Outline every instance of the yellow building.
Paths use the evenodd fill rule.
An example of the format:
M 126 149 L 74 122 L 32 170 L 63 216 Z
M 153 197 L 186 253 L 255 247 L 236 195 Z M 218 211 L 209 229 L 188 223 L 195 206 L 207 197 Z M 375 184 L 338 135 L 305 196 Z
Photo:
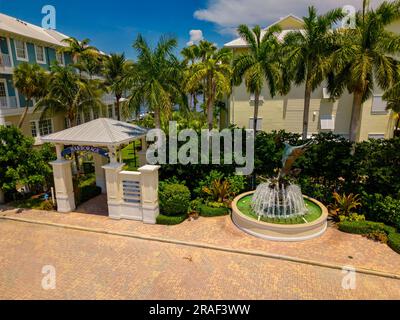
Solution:
M 284 129 L 289 132 L 301 133 L 302 129 L 304 102 L 304 85 L 300 86 L 293 86 L 289 94 L 285 96 L 270 97 L 268 88 L 264 88 L 261 94 L 259 113 L 258 130 L 269 131 Z M 340 99 L 334 102 L 329 100 L 329 93 L 323 85 L 313 92 L 310 105 L 309 124 L 308 134 L 310 135 L 321 132 L 332 132 L 348 138 L 352 109 L 352 96 L 346 92 Z M 382 99 L 383 91 L 376 88 L 371 99 L 363 104 L 361 124 L 359 140 L 365 140 L 369 138 L 392 138 L 394 129 L 394 121 L 392 112 L 386 111 L 386 104 Z M 247 91 L 243 82 L 242 85 L 233 88 L 232 94 L 228 101 L 228 117 L 227 122 L 248 128 L 253 128 L 254 98 Z M 302 30 L 303 20 L 290 14 L 271 25 L 279 25 L 283 32 L 277 37 L 282 38 L 289 32 L 295 30 Z M 246 49 L 247 45 L 243 39 L 239 38 L 224 45 L 232 49 L 235 54 Z M 400 32 L 400 22 L 391 26 L 390 31 Z

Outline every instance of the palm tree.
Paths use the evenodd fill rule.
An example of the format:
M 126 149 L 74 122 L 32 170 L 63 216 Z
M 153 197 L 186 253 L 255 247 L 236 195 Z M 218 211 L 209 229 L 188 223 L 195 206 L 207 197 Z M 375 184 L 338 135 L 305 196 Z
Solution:
M 206 100 L 207 119 L 209 131 L 213 129 L 214 111 L 214 105 L 217 99 L 221 99 L 225 94 L 229 94 L 231 91 L 231 85 L 232 67 L 231 69 L 232 52 L 226 47 L 215 52 L 207 54 L 204 60 L 194 65 L 191 75 L 187 80 L 186 91 L 190 92 L 199 86 L 199 84 L 204 83 L 204 89 Z
M 182 49 L 181 54 L 183 56 L 184 76 L 184 83 L 185 85 L 187 79 L 190 78 L 193 68 L 196 63 L 200 57 L 200 51 L 198 46 L 196 45 L 191 45 Z M 190 96 L 190 100 L 189 107 L 191 107 L 192 111 L 196 111 L 198 99 L 197 101 L 197 95 L 201 89 L 201 85 L 200 85 L 196 88 L 194 88 L 189 92 Z
M 259 109 L 259 104 L 261 92 L 265 82 L 267 82 L 271 97 L 275 96 L 280 78 L 280 67 L 278 62 L 279 44 L 275 34 L 281 30 L 278 26 L 269 28 L 263 35 L 260 26 L 256 26 L 251 30 L 247 25 L 240 25 L 238 28 L 238 33 L 249 44 L 249 50 L 235 57 L 233 63 L 233 69 L 235 84 L 240 84 L 244 80 L 248 92 L 254 95 L 254 120 L 253 124 L 254 130 L 254 134 L 256 134 L 257 124 Z
M 100 108 L 104 106 L 101 99 L 102 92 L 99 88 L 99 82 L 95 80 L 83 79 L 76 74 L 73 68 L 69 66 L 63 67 L 55 65 L 51 67 L 50 80 L 48 86 L 48 93 L 38 101 L 34 111 L 42 111 L 42 117 L 49 115 L 50 116 L 59 112 L 65 114 L 73 128 L 77 123 L 78 116 L 82 111 L 89 110 L 92 108 Z
M 129 73 L 129 69 L 133 66 L 128 60 L 127 61 L 124 54 L 112 54 L 106 57 L 104 67 L 105 84 L 110 92 L 114 93 L 116 101 L 116 113 L 119 121 L 120 119 L 120 101 L 124 93 L 128 88 L 127 84 L 126 79 Z
M 339 19 L 343 18 L 342 8 L 330 11 L 323 15 L 318 15 L 315 7 L 311 6 L 308 10 L 308 17 L 304 17 L 304 29 L 300 31 L 296 31 L 288 33 L 284 40 L 284 50 L 286 58 L 286 63 L 290 76 L 296 85 L 305 84 L 303 122 L 303 126 L 302 135 L 303 139 L 307 139 L 311 95 L 321 84 L 327 77 L 327 75 L 330 70 L 329 66 L 330 58 L 334 50 L 333 41 L 336 34 L 331 28 Z
M 374 10 L 368 8 L 368 1 L 364 0 L 362 12 L 358 12 L 356 16 L 356 27 L 353 29 L 348 29 L 342 30 L 342 35 L 338 38 L 340 47 L 334 54 L 333 59 L 334 73 L 329 80 L 329 91 L 335 96 L 340 96 L 346 87 L 353 96 L 353 102 L 350 129 L 350 141 L 355 142 L 359 136 L 362 105 L 371 95 L 374 89 L 376 83 L 381 89 L 385 90 L 393 86 L 395 80 L 398 72 L 395 58 L 392 56 L 400 51 L 400 37 L 384 29 L 390 24 L 400 18 L 400 1 L 388 2 L 385 1 Z
M 22 95 L 24 95 L 26 102 L 26 107 L 19 120 L 18 127 L 21 128 L 25 120 L 30 106 L 33 99 L 37 99 L 44 95 L 47 81 L 47 76 L 44 69 L 43 69 L 37 64 L 31 64 L 24 62 L 17 66 L 14 70 L 13 77 L 14 85 Z
M 387 90 L 383 96 L 383 99 L 387 101 L 387 110 L 391 110 L 395 115 L 397 118 L 395 128 L 395 136 L 397 136 L 399 132 L 400 122 L 400 83 L 397 83 L 396 85 L 391 88 Z
M 67 45 L 67 46 L 59 49 L 61 53 L 62 52 L 70 54 L 74 62 L 75 63 L 79 63 L 79 62 L 82 58 L 86 56 L 97 57 L 99 53 L 98 49 L 93 46 L 89 45 L 90 41 L 89 39 L 85 39 L 81 41 L 80 41 L 73 37 L 69 38 L 64 39 L 61 41 Z
M 177 39 L 166 37 L 161 37 L 156 47 L 152 50 L 142 35 L 139 35 L 133 45 L 138 54 L 138 59 L 135 67 L 129 76 L 129 81 L 131 88 L 131 94 L 128 98 L 127 105 L 131 111 L 138 111 L 142 105 L 146 105 L 154 114 L 155 125 L 157 129 L 161 129 L 161 112 L 169 117 L 176 98 L 185 96 L 181 89 L 181 83 L 182 72 L 179 62 L 172 52 L 177 45 Z

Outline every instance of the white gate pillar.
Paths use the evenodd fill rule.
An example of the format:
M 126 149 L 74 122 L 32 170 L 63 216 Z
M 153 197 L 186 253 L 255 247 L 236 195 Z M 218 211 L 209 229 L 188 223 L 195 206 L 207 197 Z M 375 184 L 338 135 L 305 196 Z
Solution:
M 107 192 L 106 187 L 106 183 L 105 172 L 103 168 L 103 166 L 107 164 L 108 160 L 104 157 L 98 154 L 94 154 L 93 156 L 94 162 L 95 171 L 96 179 L 96 186 L 100 187 L 104 195 Z
M 121 219 L 121 212 L 122 192 L 120 189 L 119 174 L 125 164 L 121 163 L 113 162 L 102 167 L 105 171 L 105 175 L 107 194 L 107 201 L 108 205 L 109 217 L 115 219 Z
M 55 195 L 57 203 L 57 211 L 61 213 L 68 213 L 76 209 L 74 194 L 72 175 L 72 161 L 66 160 L 63 158 L 61 153 L 64 145 L 56 144 L 56 148 L 57 160 L 50 163 L 52 165 L 53 169 L 54 182 L 56 195 Z
M 158 175 L 158 171 L 160 166 L 149 165 L 145 165 L 137 170 L 141 173 L 141 200 L 143 216 L 143 223 L 156 224 L 156 219 L 159 214 L 158 191 L 158 182 L 159 184 Z

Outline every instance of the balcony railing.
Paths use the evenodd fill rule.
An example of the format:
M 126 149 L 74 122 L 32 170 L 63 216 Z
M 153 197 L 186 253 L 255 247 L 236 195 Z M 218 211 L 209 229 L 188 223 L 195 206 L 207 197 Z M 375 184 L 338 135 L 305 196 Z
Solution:
M 12 66 L 11 59 L 10 55 L 6 54 L 0 53 L 0 67 L 7 67 L 11 68 Z
M 17 108 L 17 97 L 15 96 L 1 96 L 0 99 L 0 108 L 2 109 L 13 108 Z

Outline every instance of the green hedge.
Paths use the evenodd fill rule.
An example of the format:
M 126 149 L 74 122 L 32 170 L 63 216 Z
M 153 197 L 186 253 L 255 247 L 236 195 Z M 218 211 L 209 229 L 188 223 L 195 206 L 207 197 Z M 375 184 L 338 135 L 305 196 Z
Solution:
M 159 196 L 160 210 L 163 215 L 170 216 L 179 216 L 186 215 L 188 211 L 190 203 L 191 197 L 190 191 L 185 185 L 172 183 L 160 183 L 159 192 Z
M 157 224 L 164 225 L 176 225 L 181 223 L 186 220 L 187 216 L 185 213 L 185 215 L 177 216 L 168 216 L 161 214 L 156 218 Z
M 369 221 L 361 221 L 353 222 L 345 221 L 338 224 L 340 230 L 344 232 L 363 235 L 367 235 L 376 232 L 385 232 L 387 236 L 388 242 L 389 247 L 393 249 L 396 252 L 400 254 L 400 233 L 397 233 L 395 227 L 388 226 L 382 223 L 373 222 Z
M 389 235 L 389 234 L 396 233 L 396 229 L 392 227 L 386 225 L 382 223 L 373 222 L 369 221 L 356 221 L 352 222 L 348 221 L 344 221 L 338 224 L 339 230 L 344 232 L 363 235 L 364 234 L 366 234 L 377 231 L 382 231 Z
M 216 208 L 210 207 L 206 205 L 202 205 L 198 208 L 200 208 L 200 215 L 204 217 L 213 217 L 229 215 L 230 214 L 230 210 L 227 208 L 222 207 L 220 208 Z
M 400 254 L 400 234 L 398 233 L 390 233 L 388 236 L 388 243 L 389 247 L 390 247 L 395 251 Z

